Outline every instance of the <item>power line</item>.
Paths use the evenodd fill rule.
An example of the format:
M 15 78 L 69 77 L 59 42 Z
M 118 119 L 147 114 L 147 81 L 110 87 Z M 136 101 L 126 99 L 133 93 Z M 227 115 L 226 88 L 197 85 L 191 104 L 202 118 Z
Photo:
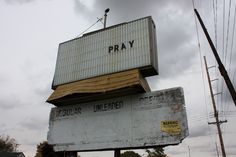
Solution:
M 224 50 L 225 52 L 224 47 L 225 42 L 224 44 L 225 40 L 224 42 L 225 36 L 225 0 L 223 0 L 223 38 L 222 43 L 223 41 L 223 45 L 222 50 L 223 48 L 222 53 L 222 58 L 224 59 Z M 223 64 L 224 62 L 224 61 L 223 59 Z
M 217 50 L 217 24 L 216 15 L 216 11 L 215 0 L 212 0 L 213 4 L 213 8 L 214 22 L 215 36 L 215 44 Z
M 225 57 L 224 55 L 225 59 L 224 58 L 225 62 L 225 64 L 227 69 L 227 58 L 228 52 L 229 36 L 229 31 L 231 12 L 231 0 L 229 0 L 228 15 L 227 30 L 226 40 L 226 44 Z M 223 111 L 228 110 L 229 106 L 229 101 L 227 101 L 228 96 L 228 92 L 226 90 L 224 93 L 225 105 L 223 105 Z M 227 116 L 225 114 L 225 120 Z M 223 130 L 225 130 L 225 127 L 223 127 Z M 229 64 L 229 66 L 228 69 L 230 66 Z
M 104 18 L 98 18 L 98 20 L 90 26 L 77 36 L 78 37 L 83 34 L 95 25 L 99 22 L 102 22 L 100 21 Z
M 202 78 L 203 82 L 204 90 L 203 89 L 204 93 L 205 102 L 206 110 L 206 111 L 208 115 L 208 110 L 206 100 L 205 84 L 204 77 L 203 67 L 202 63 L 203 63 L 202 59 L 202 55 L 200 41 L 198 28 L 196 16 L 194 16 L 195 21 L 195 25 L 197 37 L 198 48 L 199 54 L 201 65 Z M 194 10 L 195 6 L 194 0 L 192 0 L 192 3 L 193 8 Z
M 206 98 L 206 93 L 205 89 L 206 91 L 204 76 L 203 66 L 202 63 L 203 63 L 202 58 L 201 46 L 200 43 L 199 34 L 197 22 L 196 16 L 194 15 L 196 30 L 197 37 L 198 49 L 199 53 L 199 57 L 201 64 L 201 70 L 202 74 L 201 72 L 203 87 L 204 87 L 203 91 L 204 95 L 205 108 L 207 115 L 208 115 L 209 111 L 208 110 Z M 208 134 L 209 134 L 211 138 L 211 142 L 213 143 L 215 143 L 213 142 L 217 140 L 213 140 L 213 137 L 211 133 L 211 129 L 209 125 L 207 125 L 208 127 Z M 195 5 L 194 0 L 192 0 L 192 5 L 194 10 L 195 9 Z M 209 121 L 209 117 L 207 116 L 206 119 L 208 121 Z M 214 150 L 212 146 L 213 152 Z
M 229 33 L 230 19 L 230 17 L 231 13 L 230 15 L 231 11 L 231 0 L 229 1 L 229 5 L 228 18 L 227 29 L 226 40 L 226 44 L 225 57 L 225 64 L 226 62 L 227 58 L 227 54 L 228 50 L 227 52 L 228 48 L 228 45 Z
M 220 67 L 218 67 L 221 74 L 224 79 L 228 89 L 230 93 L 235 105 L 236 105 L 236 92 L 232 83 L 224 66 L 223 63 L 222 63 L 217 51 L 215 48 L 214 44 L 213 43 L 205 26 L 197 10 L 198 9 L 194 9 L 195 12 L 200 24 L 201 25 L 205 35 L 208 41 L 214 55 L 215 59 L 216 59 L 219 66 Z
M 233 45 L 234 41 L 234 36 L 235 28 L 236 14 L 236 6 L 235 4 L 234 15 L 233 21 L 234 19 L 233 23 L 233 27 L 232 38 L 231 46 L 230 55 L 229 71 L 229 74 L 231 74 L 231 70 L 232 56 L 233 49 L 234 43 Z

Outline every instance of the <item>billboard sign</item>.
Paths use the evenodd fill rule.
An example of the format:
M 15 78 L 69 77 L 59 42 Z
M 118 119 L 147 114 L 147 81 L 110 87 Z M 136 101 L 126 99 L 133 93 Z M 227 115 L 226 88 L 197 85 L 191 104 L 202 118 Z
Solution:
M 122 97 L 80 104 L 77 104 L 52 108 L 50 115 L 48 138 L 48 142 L 54 146 L 55 151 L 80 151 L 103 150 L 123 149 L 134 148 L 142 148 L 156 146 L 162 146 L 178 144 L 188 135 L 188 127 L 183 92 L 182 88 L 174 88 L 170 89 Z
M 103 75 L 113 73 L 119 72 L 131 69 L 139 68 L 143 72 L 143 76 L 149 76 L 158 74 L 157 59 L 156 34 L 155 25 L 150 16 L 144 18 L 129 22 L 113 26 L 83 35 L 84 36 L 59 44 L 57 59 L 53 83 L 53 88 L 60 85 L 85 79 Z

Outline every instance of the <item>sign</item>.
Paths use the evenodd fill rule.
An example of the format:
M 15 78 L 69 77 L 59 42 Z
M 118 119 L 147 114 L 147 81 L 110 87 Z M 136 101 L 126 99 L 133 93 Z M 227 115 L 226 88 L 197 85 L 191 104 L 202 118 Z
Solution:
M 60 44 L 58 50 L 57 60 L 53 82 L 53 89 L 58 86 L 64 84 L 99 76 L 133 69 L 140 69 L 144 77 L 158 74 L 157 50 L 156 39 L 156 35 L 155 24 L 150 16 L 133 21 L 113 26 L 83 35 L 83 36 Z
M 156 146 L 163 146 L 177 144 L 181 142 L 188 134 L 187 118 L 185 108 L 184 97 L 182 88 L 173 88 L 165 90 L 116 98 L 86 103 L 52 108 L 50 115 L 48 138 L 48 142 L 53 145 L 55 151 L 78 151 L 101 150 L 108 150 L 130 148 L 142 148 Z
M 178 135 L 181 133 L 181 126 L 179 121 L 175 120 L 168 120 L 164 121 L 161 121 L 161 131 L 169 133 L 169 134 Z

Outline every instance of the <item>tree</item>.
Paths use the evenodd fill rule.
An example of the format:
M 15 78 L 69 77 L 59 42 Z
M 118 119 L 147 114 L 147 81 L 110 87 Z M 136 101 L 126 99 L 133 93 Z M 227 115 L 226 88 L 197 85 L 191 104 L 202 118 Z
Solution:
M 7 135 L 8 136 L 0 135 L 0 152 L 13 152 L 17 151 L 17 149 L 19 145 L 14 138 L 11 138 L 11 137 Z
M 49 142 L 45 141 L 43 142 L 38 145 L 37 146 L 37 151 L 35 157 L 56 157 L 56 154 L 54 150 L 53 151 L 53 146 L 48 144 L 48 143 Z
M 151 151 L 147 149 L 146 152 L 148 153 L 147 157 L 167 157 L 167 156 L 164 152 L 164 151 L 163 147 L 156 147 L 152 150 L 154 151 Z
M 141 157 L 139 154 L 132 151 L 127 151 L 123 153 L 121 153 L 120 157 Z

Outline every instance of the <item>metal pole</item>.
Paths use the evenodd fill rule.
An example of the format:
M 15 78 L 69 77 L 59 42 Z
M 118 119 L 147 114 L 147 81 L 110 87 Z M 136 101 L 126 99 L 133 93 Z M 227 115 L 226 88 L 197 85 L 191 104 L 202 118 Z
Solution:
M 224 79 L 230 93 L 236 107 L 236 93 L 233 85 L 230 79 L 224 66 L 221 61 L 221 60 L 213 43 L 203 22 L 197 10 L 195 8 L 194 10 L 196 15 L 204 32 L 207 39 L 209 43 L 215 57 L 218 64 L 218 67 L 220 72 Z
M 215 101 L 213 93 L 212 86 L 210 80 L 210 78 L 207 65 L 206 58 L 204 55 L 205 68 L 206 68 L 208 82 L 209 84 L 210 91 L 212 102 L 213 107 L 214 111 L 214 115 L 216 120 L 216 124 L 218 132 L 220 143 L 221 145 L 222 157 L 226 157 L 225 149 L 223 139 L 221 130 L 220 125 L 218 114 L 218 112 L 216 108 Z
M 110 10 L 108 7 L 105 11 L 104 18 L 104 28 L 106 28 L 107 15 L 107 14 Z
M 114 152 L 114 157 L 120 157 L 120 149 L 115 149 Z
M 106 28 L 106 26 L 107 14 L 105 12 L 104 19 L 104 28 Z

